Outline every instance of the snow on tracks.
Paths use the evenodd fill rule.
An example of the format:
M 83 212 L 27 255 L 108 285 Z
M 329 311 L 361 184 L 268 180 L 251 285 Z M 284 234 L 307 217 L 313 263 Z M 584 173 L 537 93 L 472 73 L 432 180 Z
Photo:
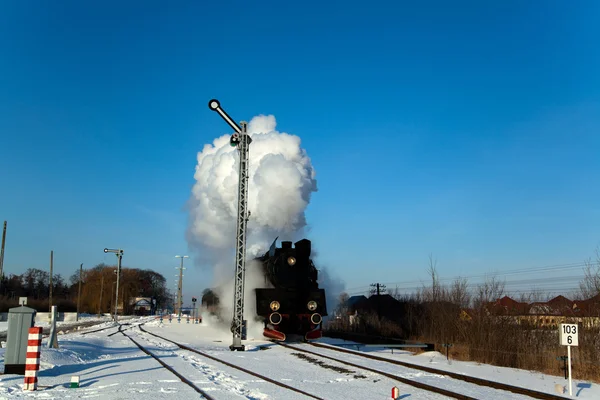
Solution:
M 124 332 L 121 324 L 118 331 L 128 338 L 142 351 L 153 358 L 163 366 L 179 378 L 183 382 L 185 383 L 208 400 L 215 400 L 214 398 L 198 387 L 170 366 L 164 362 L 159 358 L 142 346 L 136 341 L 131 337 Z
M 185 347 L 195 351 L 199 349 L 211 359 L 204 361 L 233 375 L 237 373 L 236 369 L 241 367 L 254 373 L 258 372 L 271 381 L 285 382 L 328 400 L 367 399 L 388 398 L 392 387 L 398 386 L 402 394 L 415 396 L 421 400 L 434 400 L 447 399 L 448 397 L 405 385 L 399 385 L 397 381 L 368 372 L 361 371 L 357 372 L 334 363 L 316 365 L 293 354 L 289 350 L 264 340 L 250 339 L 246 342 L 246 352 L 231 352 L 224 342 L 215 339 L 225 339 L 224 334 L 218 334 L 209 327 L 180 325 L 149 325 L 147 329 L 159 329 L 163 332 L 159 335 L 163 344 L 170 342 L 185 342 Z M 278 388 L 274 385 L 264 386 L 258 381 L 246 381 L 248 387 L 259 387 L 262 392 L 270 394 Z M 279 389 L 280 394 L 270 398 L 303 399 L 308 398 L 286 390 Z M 234 367 L 214 365 L 211 360 L 219 362 L 225 361 Z
M 320 400 L 325 400 L 321 398 L 304 391 L 270 378 L 266 376 L 228 362 L 180 343 L 174 341 L 164 337 L 145 330 L 139 325 L 140 330 L 146 334 L 151 335 L 155 337 L 171 343 L 181 349 L 190 352 L 194 353 L 227 366 L 243 372 L 275 385 L 303 395 L 309 398 L 312 398 Z M 183 359 L 192 360 L 194 365 L 203 369 L 208 372 L 214 371 L 207 365 L 202 365 L 200 361 L 193 357 L 184 357 Z M 230 379 L 227 381 L 222 378 L 226 375 L 220 372 L 220 376 L 214 381 L 221 382 L 226 382 L 230 385 L 238 380 L 236 379 Z M 290 396 L 286 394 L 286 399 Z
M 533 398 L 547 400 L 557 400 L 564 399 L 564 397 L 523 388 L 461 374 L 403 362 L 340 348 L 332 345 L 325 345 L 317 343 L 311 343 L 298 346 L 283 345 L 284 347 L 335 360 L 344 364 L 367 369 L 377 366 L 377 370 L 372 369 L 372 371 L 391 377 L 390 371 L 404 376 L 395 375 L 395 378 L 405 383 L 426 389 L 426 386 L 439 393 L 446 390 L 448 396 L 459 399 L 481 398 L 482 395 L 487 399 L 528 399 Z M 449 390 L 456 391 L 453 395 Z M 375 364 L 372 360 L 377 360 Z

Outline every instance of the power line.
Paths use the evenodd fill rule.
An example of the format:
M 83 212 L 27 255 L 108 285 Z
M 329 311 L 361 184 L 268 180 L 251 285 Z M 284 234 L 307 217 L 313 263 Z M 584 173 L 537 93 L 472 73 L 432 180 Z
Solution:
M 379 296 L 384 293 L 385 293 L 386 289 L 386 286 L 379 283 L 375 283 L 370 285 L 372 287 L 371 291 L 371 295 L 376 295 L 376 305 L 378 318 L 381 318 L 381 313 L 380 300 Z
M 503 285 L 505 292 L 517 290 L 515 289 L 527 285 L 533 285 L 533 287 L 526 289 L 530 291 L 534 290 L 550 290 L 544 285 L 555 285 L 559 283 L 567 284 L 571 285 L 581 283 L 586 277 L 583 275 L 578 275 L 576 276 L 562 276 L 543 278 L 536 278 L 515 280 L 503 281 L 498 281 L 499 284 Z M 414 291 L 431 288 L 430 287 L 422 284 L 418 286 L 412 285 L 405 285 L 399 284 L 395 286 L 397 291 Z M 467 289 L 475 289 L 486 282 L 468 282 L 463 286 Z M 346 292 L 350 294 L 363 293 L 368 293 L 372 290 L 365 286 L 363 290 L 350 290 Z M 448 289 L 449 285 L 446 284 L 441 286 Z M 564 289 L 555 289 L 558 290 L 567 290 L 566 288 Z M 363 287 L 358 288 L 362 289 Z
M 502 272 L 487 272 L 483 274 L 459 276 L 440 278 L 437 279 L 438 282 L 442 282 L 455 281 L 460 279 L 489 278 L 489 277 L 506 276 L 531 273 L 540 272 L 546 272 L 562 270 L 567 270 L 586 267 L 588 264 L 585 262 L 575 263 L 561 264 L 539 267 L 528 268 L 509 270 Z M 423 284 L 424 280 L 414 281 L 389 282 L 385 282 L 386 285 L 393 286 L 398 285 Z M 354 291 L 370 287 L 366 285 L 347 289 L 347 292 Z
M 385 293 L 386 289 L 386 286 L 382 284 L 378 283 L 376 283 L 369 285 L 372 287 L 371 292 L 373 294 L 379 295 Z

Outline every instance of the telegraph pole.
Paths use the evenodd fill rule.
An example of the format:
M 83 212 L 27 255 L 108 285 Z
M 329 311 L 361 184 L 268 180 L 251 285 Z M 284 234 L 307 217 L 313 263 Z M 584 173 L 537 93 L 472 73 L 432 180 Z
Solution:
M 7 229 L 7 222 L 5 219 L 3 226 L 3 232 L 1 245 L 0 252 L 0 287 L 1 287 L 3 279 L 3 264 L 4 256 L 5 244 Z
M 117 257 L 118 262 L 117 266 L 117 270 L 115 272 L 117 275 L 116 288 L 115 293 L 116 291 L 115 299 L 114 318 L 115 322 L 118 322 L 117 313 L 118 308 L 119 286 L 121 270 L 121 262 L 123 254 L 123 250 L 119 249 L 111 249 L 105 248 L 103 253 L 109 253 L 107 252 L 115 253 Z
M 380 305 L 380 299 L 379 295 L 384 293 L 386 289 L 385 285 L 378 283 L 373 284 L 369 285 L 375 289 L 371 289 L 371 295 L 375 294 L 377 295 L 376 300 L 377 312 L 378 318 L 381 318 Z
M 103 307 L 102 306 L 103 289 L 104 275 L 102 270 L 101 281 L 100 299 L 99 306 L 99 311 L 98 313 L 99 315 L 102 314 Z
M 77 309 L 76 320 L 77 322 L 79 318 L 80 308 L 81 290 L 82 278 L 82 268 L 83 264 L 84 263 L 80 264 L 79 284 L 78 294 Z
M 53 251 L 51 251 L 50 260 L 50 269 L 49 288 L 49 311 L 52 312 L 52 303 L 53 285 L 53 278 L 52 280 L 53 274 Z
M 372 295 L 375 294 L 378 296 L 381 294 L 385 293 L 386 289 L 386 286 L 382 284 L 378 283 L 374 283 L 376 284 L 370 284 L 371 288 L 372 287 L 374 288 L 370 291 Z
M 179 269 L 179 279 L 178 283 L 177 302 L 177 310 L 178 318 L 181 319 L 181 309 L 183 301 L 182 294 L 182 286 L 183 268 L 184 270 L 183 264 L 184 258 L 189 258 L 189 256 L 182 256 L 176 255 L 175 257 L 181 259 L 181 263 Z
M 238 199 L 236 253 L 235 285 L 234 294 L 234 308 L 232 324 L 233 342 L 229 350 L 245 351 L 245 347 L 241 342 L 243 335 L 244 322 L 243 318 L 244 300 L 245 266 L 246 244 L 246 232 L 247 224 L 250 214 L 247 210 L 248 178 L 249 146 L 252 140 L 247 133 L 247 123 L 242 121 L 240 126 L 221 108 L 218 100 L 213 99 L 208 102 L 209 108 L 218 113 L 235 132 L 230 139 L 230 145 L 238 149 L 240 158 L 239 167 Z

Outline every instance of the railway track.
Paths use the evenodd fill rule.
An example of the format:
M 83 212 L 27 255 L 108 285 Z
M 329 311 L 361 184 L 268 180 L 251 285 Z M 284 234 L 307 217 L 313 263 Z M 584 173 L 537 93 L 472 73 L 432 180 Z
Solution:
M 80 329 L 86 328 L 100 324 L 104 322 L 92 321 L 87 322 L 82 322 L 76 325 L 65 325 L 56 327 L 56 333 L 71 331 L 76 331 Z M 50 327 L 43 327 L 42 333 L 44 338 L 48 337 L 50 333 Z M 7 332 L 2 332 L 0 335 L 0 340 L 5 341 L 7 340 Z M 110 328 L 117 327 L 112 325 L 111 327 L 103 328 L 96 331 L 98 331 Z M 92 331 L 88 332 L 83 332 L 83 334 L 94 332 Z
M 124 326 L 129 325 L 129 323 L 125 323 L 123 324 L 113 325 L 89 331 L 81 332 L 82 335 L 86 335 L 88 334 L 100 332 L 105 330 L 110 329 L 119 328 L 120 326 Z M 115 332 L 118 333 L 119 331 Z
M 367 371 L 384 376 L 391 379 L 416 388 L 443 395 L 447 397 L 462 400 L 482 400 L 479 398 L 470 396 L 466 394 L 457 392 L 429 384 L 406 378 L 401 376 L 377 369 L 362 365 L 346 361 L 333 357 L 314 352 L 303 348 L 282 343 L 279 343 L 279 345 L 291 350 L 297 351 L 333 361 L 359 369 Z
M 130 336 L 125 333 L 123 329 L 123 325 L 119 325 L 117 333 L 121 333 L 130 340 L 142 351 L 153 358 L 165 368 L 175 375 L 183 382 L 189 386 L 201 395 L 208 400 L 214 400 L 216 399 L 203 390 L 197 387 L 195 384 L 178 372 L 140 344 L 134 339 Z
M 526 398 L 557 400 L 564 400 L 566 397 L 541 392 L 506 384 L 473 377 L 433 368 L 338 348 L 333 346 L 316 343 L 293 345 L 277 343 L 282 347 L 295 351 L 293 355 L 313 363 L 323 363 L 314 358 L 326 359 L 376 374 L 412 387 L 449 398 L 464 400 L 478 400 L 486 398 L 521 399 Z M 184 368 L 177 367 L 178 372 L 163 361 L 155 350 L 150 351 L 143 344 L 144 340 L 160 347 L 167 342 L 182 350 L 192 353 L 255 377 L 261 380 L 302 395 L 308 398 L 319 399 L 323 398 L 286 384 L 238 365 L 222 360 L 218 357 L 180 343 L 144 329 L 143 325 L 149 321 L 145 321 L 138 324 L 123 324 L 118 326 L 106 327 L 95 331 L 99 331 L 118 327 L 117 331 L 109 335 L 121 333 L 134 343 L 139 349 L 155 359 L 163 366 L 196 391 L 209 400 L 215 398 L 198 387 L 186 377 L 189 373 L 180 373 Z M 125 332 L 136 327 L 148 337 L 141 342 Z M 379 361 L 375 365 L 361 365 L 360 359 L 367 359 Z M 400 373 L 398 369 L 390 370 L 390 365 L 395 365 L 408 370 Z M 173 356 L 173 347 L 158 350 L 169 353 L 169 358 Z M 415 370 L 425 372 L 425 376 L 412 376 Z M 194 355 L 186 357 L 185 352 L 179 355 L 185 359 L 193 359 Z M 316 357 L 305 357 L 299 353 L 310 354 Z M 158 338 L 159 342 L 147 339 L 151 337 Z M 390 364 L 381 368 L 379 362 Z M 341 357 L 339 353 L 348 354 Z
M 296 354 L 292 353 L 286 353 L 300 358 L 298 352 L 309 353 L 319 358 L 325 358 L 333 361 L 337 363 L 351 366 L 359 370 L 367 371 L 390 379 L 394 382 L 399 382 L 411 387 L 449 398 L 464 400 L 481 400 L 489 398 L 515 399 L 523 399 L 524 397 L 510 393 L 504 394 L 493 388 L 488 389 L 489 393 L 493 393 L 493 396 L 487 398 L 480 388 L 475 389 L 471 386 L 465 390 L 456 389 L 456 387 L 464 386 L 464 382 L 454 382 L 449 384 L 455 388 L 448 388 L 447 380 L 439 374 L 435 377 L 445 387 L 441 387 L 400 376 L 395 373 L 388 372 L 362 365 L 341 360 L 339 358 L 327 356 L 294 346 L 278 343 L 283 347 L 296 352 Z M 262 379 L 280 386 L 285 386 L 279 382 L 236 365 L 223 361 L 218 358 L 146 330 L 140 324 L 139 329 L 144 333 L 155 337 L 161 340 L 175 345 L 181 349 L 190 351 L 238 370 L 245 372 Z M 295 388 L 291 388 L 296 392 L 301 393 L 311 398 L 320 398 L 309 394 Z M 319 360 L 303 358 L 307 361 L 312 363 L 319 362 Z M 340 368 L 330 364 L 325 368 L 332 369 Z M 345 372 L 350 372 L 357 376 L 355 372 L 347 370 Z M 285 362 L 283 358 L 280 362 Z M 408 371 L 409 374 L 413 371 Z
M 150 335 L 172 344 L 184 350 L 194 353 L 203 357 L 227 366 L 275 385 L 303 395 L 309 398 L 320 400 L 327 400 L 302 390 L 275 380 L 266 376 L 247 369 L 220 359 L 206 353 L 174 341 L 146 330 L 142 327 L 143 323 L 138 325 L 138 327 L 144 334 Z M 122 333 L 127 336 L 133 341 L 134 340 L 123 332 Z M 139 347 L 141 346 L 136 343 Z
M 341 353 L 350 354 L 357 357 L 379 361 L 429 373 L 444 376 L 473 384 L 498 390 L 502 390 L 516 394 L 543 400 L 563 400 L 567 398 L 565 397 L 524 388 L 484 379 L 433 368 L 390 359 L 369 354 L 360 353 L 345 349 L 313 342 L 307 344 L 309 346 Z M 281 344 L 282 346 L 329 359 L 358 368 L 368 369 L 359 365 L 345 361 L 339 360 L 339 358 L 325 355 L 321 353 L 308 350 L 300 347 Z M 397 379 L 402 382 L 408 384 L 418 387 L 421 385 L 432 386 L 400 377 L 394 375 L 393 379 Z M 470 399 L 470 397 L 458 394 L 454 395 L 442 393 L 438 387 L 432 387 L 432 391 L 459 399 Z M 372 371 L 392 378 L 392 375 L 384 371 L 372 370 Z

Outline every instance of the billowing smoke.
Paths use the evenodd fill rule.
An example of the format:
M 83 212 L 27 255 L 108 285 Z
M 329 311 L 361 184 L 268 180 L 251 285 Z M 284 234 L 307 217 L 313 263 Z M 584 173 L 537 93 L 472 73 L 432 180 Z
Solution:
M 318 260 L 313 260 L 319 270 L 319 287 L 324 289 L 326 298 L 328 316 L 324 317 L 324 321 L 331 320 L 336 309 L 339 305 L 339 296 L 345 289 L 345 283 L 338 277 L 331 273 L 329 269 L 323 266 L 319 266 Z
M 305 211 L 310 201 L 312 193 L 317 191 L 315 171 L 307 154 L 300 146 L 301 142 L 298 136 L 276 131 L 276 117 L 260 115 L 249 121 L 248 132 L 252 138 L 249 153 L 248 209 L 251 213 L 247 233 L 247 260 L 265 252 L 277 236 L 285 240 L 297 240 L 302 239 L 306 225 Z M 212 267 L 215 276 L 211 286 L 216 288 L 222 305 L 229 313 L 233 308 L 233 286 L 237 209 L 239 155 L 237 149 L 229 145 L 230 134 L 215 139 L 212 145 L 207 144 L 197 157 L 198 163 L 194 177 L 196 181 L 189 204 L 190 220 L 186 237 L 199 265 Z M 245 294 L 245 315 L 249 322 L 254 314 L 253 288 L 266 287 L 262 274 L 247 263 Z

